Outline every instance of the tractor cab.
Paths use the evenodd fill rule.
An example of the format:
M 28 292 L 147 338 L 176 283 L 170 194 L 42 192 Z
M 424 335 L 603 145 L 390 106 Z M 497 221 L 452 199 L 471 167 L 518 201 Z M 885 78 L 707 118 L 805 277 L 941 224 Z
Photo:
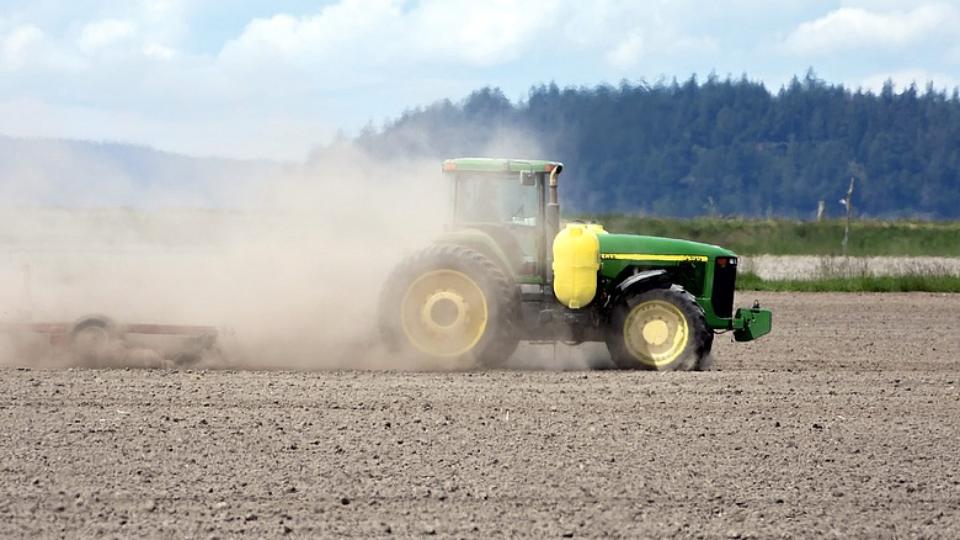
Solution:
M 562 170 L 562 163 L 544 161 L 476 158 L 463 158 L 444 161 L 443 168 L 452 196 L 452 213 L 447 236 L 458 243 L 470 236 L 474 246 L 501 263 L 522 282 L 543 283 L 547 278 L 547 264 L 550 234 L 556 232 L 556 225 L 548 226 L 548 186 Z

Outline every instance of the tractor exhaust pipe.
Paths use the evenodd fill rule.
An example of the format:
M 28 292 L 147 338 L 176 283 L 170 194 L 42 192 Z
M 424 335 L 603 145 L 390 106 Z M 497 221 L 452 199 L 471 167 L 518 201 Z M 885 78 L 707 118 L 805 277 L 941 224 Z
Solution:
M 558 199 L 558 183 L 557 178 L 563 167 L 560 163 L 553 167 L 549 174 L 547 204 L 545 210 L 546 260 L 546 280 L 551 292 L 554 277 L 553 268 L 553 245 L 555 238 L 559 232 L 560 226 L 560 211 Z

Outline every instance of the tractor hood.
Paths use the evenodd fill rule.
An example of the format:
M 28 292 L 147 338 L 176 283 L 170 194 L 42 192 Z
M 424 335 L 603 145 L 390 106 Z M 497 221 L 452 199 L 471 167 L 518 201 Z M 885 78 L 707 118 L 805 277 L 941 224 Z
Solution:
M 623 234 L 598 234 L 601 260 L 610 260 L 656 261 L 661 262 L 705 261 L 719 256 L 736 257 L 735 253 L 718 246 L 690 241 L 669 238 Z

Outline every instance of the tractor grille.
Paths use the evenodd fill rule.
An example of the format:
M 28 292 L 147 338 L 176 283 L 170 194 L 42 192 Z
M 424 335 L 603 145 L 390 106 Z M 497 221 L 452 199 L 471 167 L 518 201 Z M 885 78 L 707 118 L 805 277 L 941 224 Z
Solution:
M 711 299 L 715 314 L 720 317 L 727 318 L 731 317 L 733 313 L 734 296 L 737 270 L 737 258 L 719 258 L 715 263 L 714 274 L 714 279 Z

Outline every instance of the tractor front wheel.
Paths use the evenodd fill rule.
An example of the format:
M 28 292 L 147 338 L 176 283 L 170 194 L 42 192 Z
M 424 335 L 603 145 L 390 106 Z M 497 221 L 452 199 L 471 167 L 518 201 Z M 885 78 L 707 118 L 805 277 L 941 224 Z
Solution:
M 705 369 L 713 341 L 713 333 L 707 326 L 703 311 L 692 295 L 678 286 L 667 288 L 657 288 L 629 296 L 614 309 L 607 332 L 606 343 L 614 364 L 621 369 L 640 369 L 662 371 L 680 371 Z
M 436 245 L 415 254 L 399 265 L 385 284 L 381 297 L 379 322 L 381 335 L 390 350 L 425 358 L 440 367 L 452 368 L 489 367 L 502 365 L 514 351 L 518 342 L 515 325 L 518 302 L 517 289 L 502 269 L 484 255 L 472 249 L 454 245 Z

